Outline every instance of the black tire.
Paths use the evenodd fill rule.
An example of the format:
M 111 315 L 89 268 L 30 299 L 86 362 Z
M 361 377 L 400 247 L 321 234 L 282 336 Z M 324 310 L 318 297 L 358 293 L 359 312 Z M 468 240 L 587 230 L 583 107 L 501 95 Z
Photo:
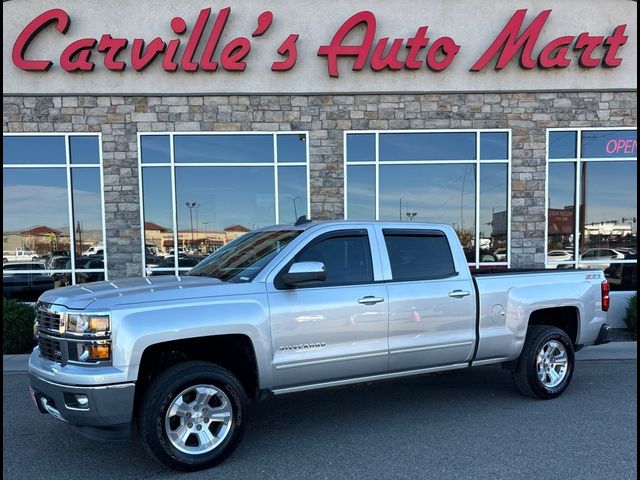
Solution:
M 572 378 L 575 367 L 575 357 L 573 345 L 565 331 L 555 327 L 539 325 L 529 327 L 522 353 L 516 362 L 515 367 L 512 371 L 512 377 L 518 390 L 523 394 L 534 398 L 546 400 L 558 397 L 566 390 Z M 565 376 L 557 386 L 551 387 L 544 385 L 538 375 L 536 362 L 538 354 L 546 343 L 552 340 L 555 340 L 562 343 L 566 351 L 568 361 Z
M 245 431 L 247 418 L 247 399 L 244 389 L 234 375 L 227 370 L 209 362 L 189 361 L 171 367 L 161 373 L 149 386 L 140 405 L 138 427 L 144 449 L 153 458 L 162 464 L 172 469 L 182 471 L 194 471 L 212 467 L 222 462 L 233 452 L 240 442 Z M 199 454 L 188 454 L 177 449 L 170 442 L 165 429 L 165 414 L 171 403 L 178 394 L 192 385 L 209 384 L 223 390 L 232 405 L 232 422 L 229 432 L 223 441 L 211 451 Z

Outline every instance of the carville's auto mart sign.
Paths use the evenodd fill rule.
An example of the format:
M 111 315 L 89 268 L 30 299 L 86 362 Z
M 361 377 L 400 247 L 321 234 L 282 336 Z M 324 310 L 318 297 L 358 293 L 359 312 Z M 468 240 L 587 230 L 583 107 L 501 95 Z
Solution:
M 179 93 L 386 92 L 596 89 L 636 89 L 637 15 L 634 2 L 623 0 L 592 1 L 494 2 L 496 6 L 480 1 L 316 2 L 299 0 L 287 2 L 231 1 L 213 6 L 191 2 L 60 1 L 55 7 L 49 2 L 23 0 L 3 3 L 3 65 L 4 93 Z

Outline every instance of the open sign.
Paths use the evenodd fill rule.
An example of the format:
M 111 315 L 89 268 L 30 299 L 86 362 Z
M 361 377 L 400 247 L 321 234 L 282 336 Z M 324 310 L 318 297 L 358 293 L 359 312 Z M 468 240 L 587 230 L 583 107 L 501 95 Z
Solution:
M 607 154 L 618 154 L 622 153 L 627 154 L 635 154 L 637 157 L 637 140 L 633 139 L 612 139 L 607 142 L 605 149 Z
M 637 130 L 585 130 L 582 134 L 582 158 L 630 158 L 637 157 Z

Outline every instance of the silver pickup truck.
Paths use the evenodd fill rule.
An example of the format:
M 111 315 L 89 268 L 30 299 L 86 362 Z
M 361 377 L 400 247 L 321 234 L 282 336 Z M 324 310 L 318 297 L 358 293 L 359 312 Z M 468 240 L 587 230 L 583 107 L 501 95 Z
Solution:
M 38 342 L 29 362 L 31 392 L 38 409 L 72 425 L 91 438 L 126 439 L 135 424 L 146 451 L 162 464 L 178 470 L 195 470 L 213 466 L 231 454 L 240 441 L 247 423 L 248 401 L 269 393 L 280 394 L 499 363 L 510 371 L 520 392 L 543 400 L 557 397 L 567 388 L 575 369 L 574 352 L 582 347 L 606 342 L 609 287 L 601 270 L 470 271 L 455 231 L 447 225 L 408 223 L 300 222 L 255 230 L 226 245 L 179 278 L 154 277 L 92 283 L 49 291 L 41 296 L 37 305 L 36 329 Z

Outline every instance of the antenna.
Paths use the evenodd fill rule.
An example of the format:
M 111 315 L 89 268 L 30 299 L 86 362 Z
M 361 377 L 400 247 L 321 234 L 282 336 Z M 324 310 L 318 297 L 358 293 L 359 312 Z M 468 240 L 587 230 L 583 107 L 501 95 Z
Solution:
M 306 215 L 301 215 L 303 216 L 298 217 L 295 223 L 294 222 L 294 226 L 299 226 L 311 222 L 311 220 L 307 219 Z

